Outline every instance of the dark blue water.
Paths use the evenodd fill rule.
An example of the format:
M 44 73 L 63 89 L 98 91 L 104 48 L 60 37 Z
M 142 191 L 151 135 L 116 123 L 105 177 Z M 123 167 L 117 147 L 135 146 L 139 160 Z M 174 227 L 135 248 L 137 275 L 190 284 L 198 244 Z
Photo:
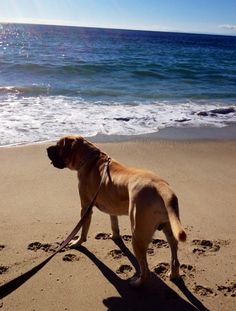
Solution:
M 227 99 L 236 101 L 236 37 L 214 36 L 171 33 L 113 30 L 94 29 L 70 27 L 15 25 L 3 25 L 1 32 L 1 76 L 0 80 L 1 86 L 25 87 L 29 92 L 31 88 L 36 92 L 57 95 L 67 95 L 76 96 L 78 93 L 84 97 L 106 99 L 117 97 L 121 100 L 140 100 L 140 98 L 156 100 L 197 99 Z
M 30 134 L 29 122 L 34 121 L 36 129 L 54 119 L 61 128 L 61 132 L 69 130 L 59 122 L 70 123 L 73 132 L 77 131 L 76 115 L 82 123 L 82 132 L 87 135 L 102 132 L 108 134 L 138 134 L 142 132 L 152 132 L 166 126 L 176 126 L 177 122 L 191 126 L 221 126 L 228 122 L 234 121 L 236 97 L 236 37 L 156 32 L 100 29 L 73 27 L 4 24 L 0 28 L 0 107 L 6 106 L 0 110 L 5 118 L 5 126 L 11 127 L 8 136 L 16 132 L 22 132 L 22 140 L 26 141 L 26 133 Z M 226 114 L 217 114 L 218 119 L 209 111 L 230 106 L 232 111 Z M 38 140 L 52 138 L 53 134 L 47 135 L 48 124 L 42 132 L 38 131 Z M 85 125 L 92 113 L 98 118 L 90 124 Z M 14 105 L 15 121 L 7 118 Z M 196 117 L 202 110 L 207 111 L 207 118 Z M 67 117 L 65 121 L 61 115 L 66 110 Z M 56 119 L 52 115 L 56 108 L 58 115 Z M 81 115 L 81 109 L 88 111 Z

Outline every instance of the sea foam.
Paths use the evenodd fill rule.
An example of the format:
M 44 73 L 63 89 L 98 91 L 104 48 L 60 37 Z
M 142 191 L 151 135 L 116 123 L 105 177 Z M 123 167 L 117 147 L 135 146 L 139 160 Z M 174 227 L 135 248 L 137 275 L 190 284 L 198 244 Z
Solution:
M 89 137 L 99 134 L 110 135 L 137 135 L 153 133 L 167 127 L 223 127 L 236 122 L 236 105 L 226 106 L 220 103 L 192 102 L 179 103 L 171 102 L 138 102 L 126 103 L 99 101 L 95 102 L 91 102 L 78 98 L 62 96 L 17 97 L 17 95 L 13 94 L 5 98 L 0 99 L 0 120 L 1 126 L 0 133 L 1 145 L 18 144 L 25 144 L 48 140 L 53 140 L 63 135 L 73 134 L 77 134 Z

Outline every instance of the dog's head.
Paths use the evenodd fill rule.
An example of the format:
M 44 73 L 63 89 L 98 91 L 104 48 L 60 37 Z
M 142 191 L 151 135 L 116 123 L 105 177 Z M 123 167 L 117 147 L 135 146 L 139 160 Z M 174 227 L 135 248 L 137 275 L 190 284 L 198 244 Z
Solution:
M 54 166 L 59 169 L 68 168 L 72 170 L 76 170 L 81 160 L 86 158 L 87 155 L 92 152 L 97 153 L 98 149 L 92 144 L 87 141 L 87 140 L 80 136 L 67 136 L 60 139 L 56 144 L 47 148 L 47 153 L 49 158 Z

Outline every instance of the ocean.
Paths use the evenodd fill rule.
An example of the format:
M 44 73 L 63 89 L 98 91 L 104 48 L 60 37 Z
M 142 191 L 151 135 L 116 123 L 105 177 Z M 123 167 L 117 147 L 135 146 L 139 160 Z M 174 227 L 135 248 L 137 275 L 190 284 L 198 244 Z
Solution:
M 88 137 L 99 135 L 137 135 L 155 133 L 162 129 L 172 127 L 176 128 L 223 127 L 236 123 L 236 36 L 205 35 L 161 32 L 122 30 L 40 25 L 0 24 L 0 145 L 25 144 L 58 139 L 61 135 L 76 134 Z

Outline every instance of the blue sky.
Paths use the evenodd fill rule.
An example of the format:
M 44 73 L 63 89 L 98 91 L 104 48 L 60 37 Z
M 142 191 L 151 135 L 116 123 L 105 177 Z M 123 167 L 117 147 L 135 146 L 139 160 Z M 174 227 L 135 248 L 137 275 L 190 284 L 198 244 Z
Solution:
M 0 22 L 17 22 L 84 26 L 95 27 L 116 28 L 167 31 L 210 33 L 236 35 L 236 0 L 135 0 L 0 0 Z

